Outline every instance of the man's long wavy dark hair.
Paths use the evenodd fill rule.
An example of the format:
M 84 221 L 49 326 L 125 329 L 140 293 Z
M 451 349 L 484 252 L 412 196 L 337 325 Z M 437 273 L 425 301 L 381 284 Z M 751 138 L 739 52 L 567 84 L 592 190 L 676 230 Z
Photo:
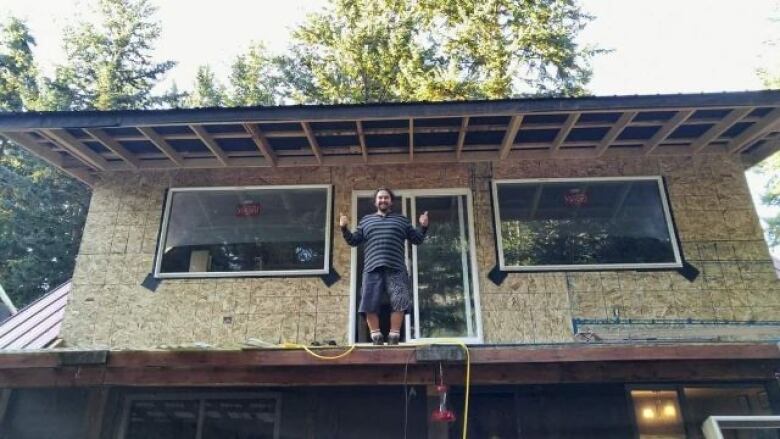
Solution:
M 379 192 L 384 191 L 388 193 L 392 202 L 394 202 L 395 198 L 395 196 L 393 192 L 389 189 L 384 187 L 381 187 L 375 190 L 373 198 L 374 202 L 376 202 L 376 198 L 379 193 Z

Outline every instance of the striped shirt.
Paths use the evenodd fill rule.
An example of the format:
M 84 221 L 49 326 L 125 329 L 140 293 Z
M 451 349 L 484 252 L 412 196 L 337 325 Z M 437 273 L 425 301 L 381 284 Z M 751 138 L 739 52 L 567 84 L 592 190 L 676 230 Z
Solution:
M 364 250 L 364 271 L 368 272 L 380 267 L 386 267 L 405 271 L 404 243 L 407 238 L 413 245 L 419 245 L 423 243 L 427 229 L 423 227 L 419 230 L 415 229 L 408 218 L 400 214 L 390 212 L 385 216 L 376 213 L 364 216 L 359 223 L 354 234 L 346 227 L 342 227 L 342 233 L 346 242 L 353 247 L 365 243 Z

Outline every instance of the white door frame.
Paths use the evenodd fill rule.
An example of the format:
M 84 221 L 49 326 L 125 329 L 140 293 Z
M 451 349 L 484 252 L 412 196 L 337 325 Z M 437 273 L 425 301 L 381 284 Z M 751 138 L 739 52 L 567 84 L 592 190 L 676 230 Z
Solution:
M 441 188 L 439 189 L 406 189 L 392 190 L 397 197 L 418 196 L 466 196 L 467 224 L 472 272 L 464 275 L 473 277 L 473 286 L 474 314 L 476 325 L 476 335 L 472 337 L 461 337 L 455 338 L 469 344 L 483 344 L 482 322 L 479 289 L 479 282 L 474 221 L 473 199 L 470 188 Z M 356 298 L 359 293 L 357 282 L 357 248 L 352 246 L 350 264 L 350 301 L 348 330 L 349 334 L 348 340 L 351 345 L 355 343 L 356 320 L 357 312 Z M 374 190 L 353 190 L 351 200 L 351 212 L 352 224 L 357 224 L 357 202 L 359 197 L 370 197 L 374 194 Z M 416 259 L 416 245 L 413 249 L 412 273 L 414 277 L 413 288 L 415 303 L 415 312 L 418 314 L 416 278 L 417 274 Z M 434 338 L 414 338 L 413 341 L 435 341 L 440 339 Z M 414 212 L 410 212 L 411 222 L 416 225 L 417 220 Z M 407 340 L 410 340 L 409 333 L 409 317 L 407 314 Z M 400 208 L 403 212 L 404 205 Z M 412 203 L 412 211 L 415 207 Z

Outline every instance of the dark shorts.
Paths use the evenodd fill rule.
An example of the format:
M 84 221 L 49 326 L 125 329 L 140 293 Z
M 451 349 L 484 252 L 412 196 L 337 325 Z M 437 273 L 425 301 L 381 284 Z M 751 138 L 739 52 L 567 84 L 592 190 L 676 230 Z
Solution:
M 389 296 L 391 306 L 393 311 L 398 312 L 405 312 L 409 310 L 411 305 L 410 281 L 406 270 L 398 270 L 385 267 L 380 267 L 372 271 L 363 273 L 361 293 L 361 300 L 359 312 L 364 313 L 378 313 L 383 302 L 383 297 L 385 293 Z

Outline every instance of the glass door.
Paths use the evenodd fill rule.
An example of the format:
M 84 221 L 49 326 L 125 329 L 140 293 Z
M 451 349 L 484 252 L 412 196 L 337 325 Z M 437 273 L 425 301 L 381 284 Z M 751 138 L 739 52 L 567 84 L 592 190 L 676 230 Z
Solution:
M 481 342 L 482 335 L 477 280 L 470 192 L 466 189 L 451 190 L 423 190 L 397 191 L 394 210 L 407 216 L 416 227 L 420 215 L 428 211 L 430 224 L 425 242 L 419 246 L 407 245 L 407 267 L 411 276 L 414 304 L 402 332 L 405 341 L 427 339 L 456 338 L 471 342 Z M 355 342 L 368 342 L 367 331 L 364 318 L 358 314 L 360 285 L 362 281 L 363 255 L 362 248 L 353 251 L 353 277 L 356 281 L 353 285 L 354 308 L 351 334 Z M 372 198 L 373 192 L 357 192 L 353 224 L 360 218 L 375 211 Z

